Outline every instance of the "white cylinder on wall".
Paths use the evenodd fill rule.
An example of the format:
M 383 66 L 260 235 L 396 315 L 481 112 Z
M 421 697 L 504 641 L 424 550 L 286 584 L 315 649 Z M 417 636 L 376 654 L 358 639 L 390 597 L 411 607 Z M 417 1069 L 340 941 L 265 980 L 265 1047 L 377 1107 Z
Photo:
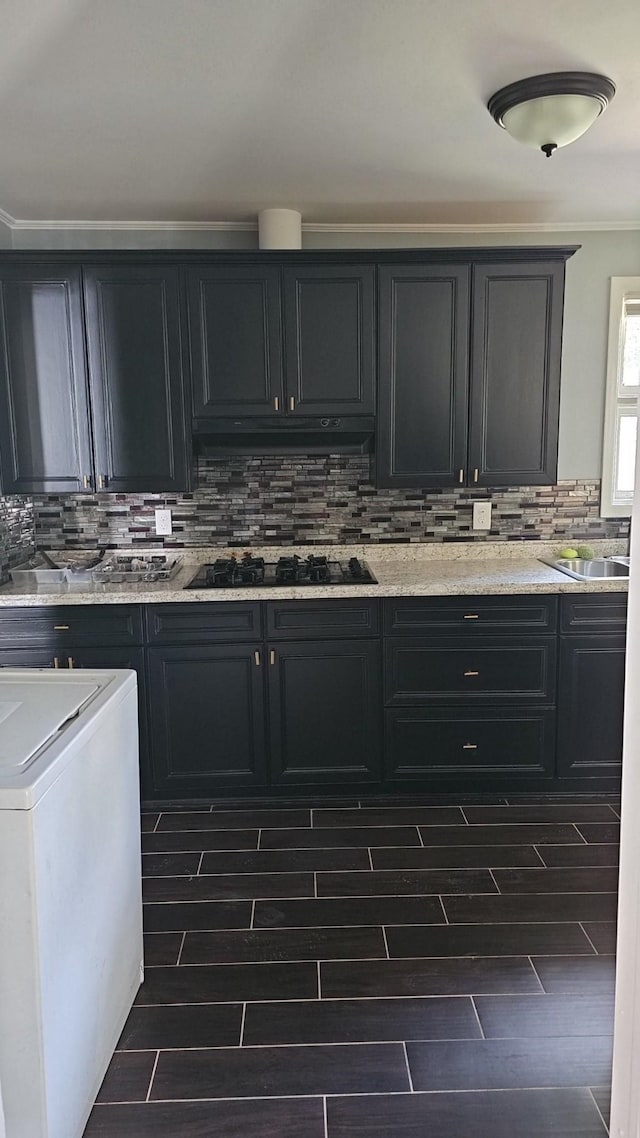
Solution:
M 259 249 L 302 249 L 302 214 L 295 210 L 283 208 L 269 208 L 261 211 L 258 216 Z

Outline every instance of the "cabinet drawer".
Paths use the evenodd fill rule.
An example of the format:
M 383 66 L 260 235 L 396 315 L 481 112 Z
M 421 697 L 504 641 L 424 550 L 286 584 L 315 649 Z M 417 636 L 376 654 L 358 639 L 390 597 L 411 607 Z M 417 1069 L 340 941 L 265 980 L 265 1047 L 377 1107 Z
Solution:
M 557 598 L 553 596 L 471 597 L 426 597 L 389 600 L 385 602 L 384 626 L 386 635 L 399 634 L 440 635 L 445 632 L 466 635 L 502 633 L 512 630 L 534 635 L 553 634 L 557 626 Z
M 234 603 L 221 601 L 216 603 L 204 603 L 196 602 L 177 604 L 149 605 L 146 614 L 148 642 L 152 644 L 181 643 L 204 644 L 229 640 L 238 641 L 260 639 L 262 634 L 260 603 Z
M 556 657 L 555 639 L 521 642 L 480 643 L 467 641 L 459 644 L 403 638 L 387 640 L 385 644 L 385 698 L 387 705 L 417 705 L 431 703 L 523 702 L 555 703 Z
M 322 639 L 337 638 L 370 637 L 377 635 L 379 630 L 378 602 L 374 600 L 355 601 L 318 599 L 306 601 L 293 601 L 277 603 L 270 602 L 266 605 L 267 637 L 272 638 L 291 638 L 311 636 Z
M 385 712 L 385 731 L 386 743 L 385 774 L 387 778 L 422 779 L 426 776 L 468 775 L 551 776 L 553 772 L 555 735 L 555 713 L 552 709 L 531 711 L 520 708 L 502 708 L 493 710 L 389 710 Z
M 141 607 L 117 604 L 107 605 L 94 605 L 90 604 L 61 607 L 54 606 L 22 607 L 0 609 L 0 646 L 5 647 L 27 647 L 31 645 L 46 644 L 62 647 L 67 645 L 90 646 L 94 644 L 124 646 L 143 643 Z
M 561 601 L 561 633 L 592 633 L 597 632 L 608 633 L 622 632 L 626 631 L 627 611 L 627 593 L 616 592 L 603 594 L 585 594 L 574 596 L 562 596 Z

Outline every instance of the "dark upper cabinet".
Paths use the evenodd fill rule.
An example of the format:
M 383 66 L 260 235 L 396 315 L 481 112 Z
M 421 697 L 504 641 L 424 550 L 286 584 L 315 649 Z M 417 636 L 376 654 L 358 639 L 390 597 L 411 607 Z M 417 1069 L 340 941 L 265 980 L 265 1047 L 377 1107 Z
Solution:
M 343 783 L 379 780 L 380 776 L 381 697 L 380 684 L 380 652 L 378 641 L 355 640 L 331 642 L 315 641 L 273 643 L 269 651 L 269 695 L 272 781 L 277 784 Z
M 331 416 L 373 414 L 375 409 L 375 323 L 374 318 L 375 270 L 373 266 L 327 265 L 311 265 L 301 269 L 286 266 L 283 272 L 284 302 L 286 411 L 290 414 Z
M 185 418 L 179 275 L 178 267 L 127 263 L 85 266 L 84 283 L 90 387 L 93 414 L 96 488 L 117 491 L 178 491 L 188 488 L 190 461 L 187 446 Z
M 493 486 L 555 483 L 557 476 L 558 421 L 565 261 L 574 249 L 558 249 L 543 257 L 534 253 L 479 259 L 469 258 L 467 263 L 383 266 L 379 269 L 379 379 L 377 469 L 377 485 L 425 487 L 460 484 Z
M 186 273 L 187 283 L 193 410 L 194 418 L 237 416 L 266 416 L 281 412 L 284 406 L 281 322 L 281 288 L 279 267 L 254 264 L 232 265 L 223 264 L 189 268 Z
M 382 266 L 379 271 L 379 374 L 377 458 L 377 484 L 381 486 L 436 487 L 456 484 L 465 480 L 467 452 L 467 412 L 469 293 L 470 271 L 468 266 L 427 265 L 411 266 Z
M 0 265 L 0 483 L 3 494 L 72 492 L 90 488 L 93 470 L 84 342 L 81 277 L 80 268 L 31 262 L 27 265 L 5 264 Z
M 531 264 L 495 265 L 475 265 L 473 272 L 473 291 L 469 463 L 470 483 L 492 486 L 556 482 L 564 274 L 564 264 L 539 262 Z

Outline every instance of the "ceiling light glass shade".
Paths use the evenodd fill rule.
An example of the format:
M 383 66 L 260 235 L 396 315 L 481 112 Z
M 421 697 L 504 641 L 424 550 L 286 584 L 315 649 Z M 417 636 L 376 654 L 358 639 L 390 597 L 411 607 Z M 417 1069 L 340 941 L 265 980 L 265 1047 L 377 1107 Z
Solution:
M 497 123 L 523 144 L 542 150 L 549 157 L 555 149 L 568 145 L 584 134 L 607 106 L 615 93 L 615 84 L 604 76 L 580 72 L 564 72 L 532 77 L 499 90 L 489 101 L 488 108 Z

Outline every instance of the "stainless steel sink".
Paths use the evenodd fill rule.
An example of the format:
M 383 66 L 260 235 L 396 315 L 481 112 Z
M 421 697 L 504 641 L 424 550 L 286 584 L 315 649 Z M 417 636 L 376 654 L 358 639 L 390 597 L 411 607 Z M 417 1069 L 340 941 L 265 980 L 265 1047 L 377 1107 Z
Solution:
M 629 558 L 618 557 L 620 558 L 567 559 L 544 559 L 547 564 L 573 578 L 579 580 L 605 579 L 609 578 L 624 579 L 629 579 Z

